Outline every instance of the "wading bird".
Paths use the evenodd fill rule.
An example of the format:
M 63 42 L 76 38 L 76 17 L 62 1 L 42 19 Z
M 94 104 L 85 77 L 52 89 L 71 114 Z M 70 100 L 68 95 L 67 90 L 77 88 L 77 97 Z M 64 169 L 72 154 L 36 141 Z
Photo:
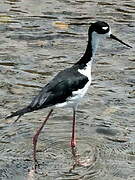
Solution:
M 64 108 L 68 107 L 73 109 L 73 119 L 72 130 L 71 145 L 72 149 L 76 146 L 75 129 L 76 118 L 75 117 L 77 107 L 79 103 L 82 99 L 83 97 L 86 93 L 91 83 L 91 73 L 92 59 L 95 54 L 98 44 L 100 39 L 104 39 L 106 37 L 110 37 L 110 38 L 118 41 L 126 46 L 131 48 L 131 46 L 118 39 L 118 38 L 111 33 L 111 29 L 109 25 L 106 23 L 101 21 L 97 21 L 97 22 L 91 24 L 88 31 L 88 42 L 86 50 L 84 54 L 80 59 L 79 61 L 75 63 L 72 67 L 68 68 L 65 69 L 58 73 L 49 83 L 45 85 L 39 93 L 32 101 L 29 105 L 22 109 L 12 113 L 12 114 L 7 117 L 7 118 L 11 118 L 15 116 L 18 116 L 17 121 L 20 117 L 26 113 L 45 108 L 50 107 L 50 110 L 47 116 L 33 137 L 33 155 L 35 167 L 36 168 L 37 161 L 36 156 L 36 148 L 38 137 L 41 131 L 52 113 L 54 108 Z

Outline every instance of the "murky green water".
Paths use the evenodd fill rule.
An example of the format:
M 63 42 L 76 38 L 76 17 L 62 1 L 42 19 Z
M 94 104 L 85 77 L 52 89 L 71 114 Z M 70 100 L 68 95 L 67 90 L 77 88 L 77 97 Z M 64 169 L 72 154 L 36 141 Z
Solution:
M 134 86 L 135 82 L 135 52 L 134 48 L 135 36 L 135 2 L 131 0 L 116 1 L 116 0 L 93 1 L 87 0 L 45 0 L 1 0 L 0 3 L 0 118 L 0 180 L 38 180 L 46 179 L 49 180 L 78 180 L 82 179 L 101 180 L 135 180 L 135 90 Z M 93 73 L 92 71 L 93 82 L 83 102 L 79 107 L 77 115 L 77 135 L 79 158 L 83 165 L 75 164 L 69 144 L 71 135 L 72 113 L 70 109 L 65 111 L 60 109 L 55 110 L 47 125 L 40 136 L 38 143 L 38 148 L 37 157 L 40 164 L 39 173 L 35 175 L 31 169 L 33 165 L 32 156 L 32 137 L 36 130 L 44 119 L 48 112 L 48 109 L 28 114 L 21 118 L 21 122 L 12 125 L 13 119 L 8 120 L 4 120 L 4 117 L 11 112 L 23 107 L 30 102 L 33 97 L 58 71 L 70 66 L 78 60 L 84 52 L 87 42 L 87 30 L 90 23 L 98 20 L 103 20 L 107 22 L 111 25 L 113 33 L 134 47 L 129 49 L 114 41 L 108 40 L 101 45 L 97 53 L 96 61 L 93 65 Z

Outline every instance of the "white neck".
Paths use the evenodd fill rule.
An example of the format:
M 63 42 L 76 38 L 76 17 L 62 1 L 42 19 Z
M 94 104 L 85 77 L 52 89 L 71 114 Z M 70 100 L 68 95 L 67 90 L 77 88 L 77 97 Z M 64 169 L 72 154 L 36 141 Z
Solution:
M 94 56 L 96 52 L 99 42 L 99 38 L 100 38 L 98 34 L 94 31 L 92 33 L 91 46 L 92 44 L 92 56 Z

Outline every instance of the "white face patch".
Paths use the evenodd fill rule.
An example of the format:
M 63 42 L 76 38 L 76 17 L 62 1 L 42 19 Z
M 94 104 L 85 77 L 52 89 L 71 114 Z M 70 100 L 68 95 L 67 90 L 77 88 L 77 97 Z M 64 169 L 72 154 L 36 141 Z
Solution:
M 106 26 L 101 28 L 104 30 L 107 30 L 109 28 Z

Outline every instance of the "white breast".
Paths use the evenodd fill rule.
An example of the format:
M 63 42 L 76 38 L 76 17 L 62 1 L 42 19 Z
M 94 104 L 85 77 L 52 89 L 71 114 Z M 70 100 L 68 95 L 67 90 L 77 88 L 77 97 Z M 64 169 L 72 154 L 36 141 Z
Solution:
M 70 107 L 74 108 L 72 107 L 77 107 L 78 104 L 86 93 L 91 83 L 91 62 L 87 63 L 87 65 L 85 69 L 79 69 L 78 72 L 86 76 L 87 78 L 88 76 L 88 80 L 89 80 L 85 86 L 81 89 L 76 90 L 78 91 L 73 91 L 72 94 L 72 96 L 68 98 L 67 98 L 66 102 L 62 103 L 56 105 L 56 107 Z
M 80 98 L 84 96 L 86 93 L 91 83 L 91 66 L 92 62 L 90 62 L 92 61 L 88 62 L 85 68 L 86 69 L 79 69 L 78 72 L 79 72 L 87 77 L 89 81 L 87 83 L 83 88 L 78 90 L 79 91 L 75 91 L 74 90 L 73 95 L 77 95 L 77 93 L 79 97 L 80 95 Z
M 74 91 L 72 92 L 72 96 L 66 99 L 66 102 L 57 104 L 57 105 L 54 106 L 56 107 L 60 107 L 62 108 L 65 107 L 63 108 L 67 107 L 76 108 L 79 103 L 83 97 L 86 93 L 91 83 L 91 81 L 88 81 L 87 83 L 83 88 L 76 91 Z
M 78 100 L 82 98 L 86 93 L 91 83 L 91 81 L 88 81 L 87 83 L 83 88 L 76 91 L 73 91 L 72 95 L 73 94 L 72 100 Z
M 79 72 L 87 77 L 88 77 L 89 81 L 91 81 L 91 72 L 92 60 L 91 61 L 87 63 L 85 69 L 78 69 L 78 73 Z

